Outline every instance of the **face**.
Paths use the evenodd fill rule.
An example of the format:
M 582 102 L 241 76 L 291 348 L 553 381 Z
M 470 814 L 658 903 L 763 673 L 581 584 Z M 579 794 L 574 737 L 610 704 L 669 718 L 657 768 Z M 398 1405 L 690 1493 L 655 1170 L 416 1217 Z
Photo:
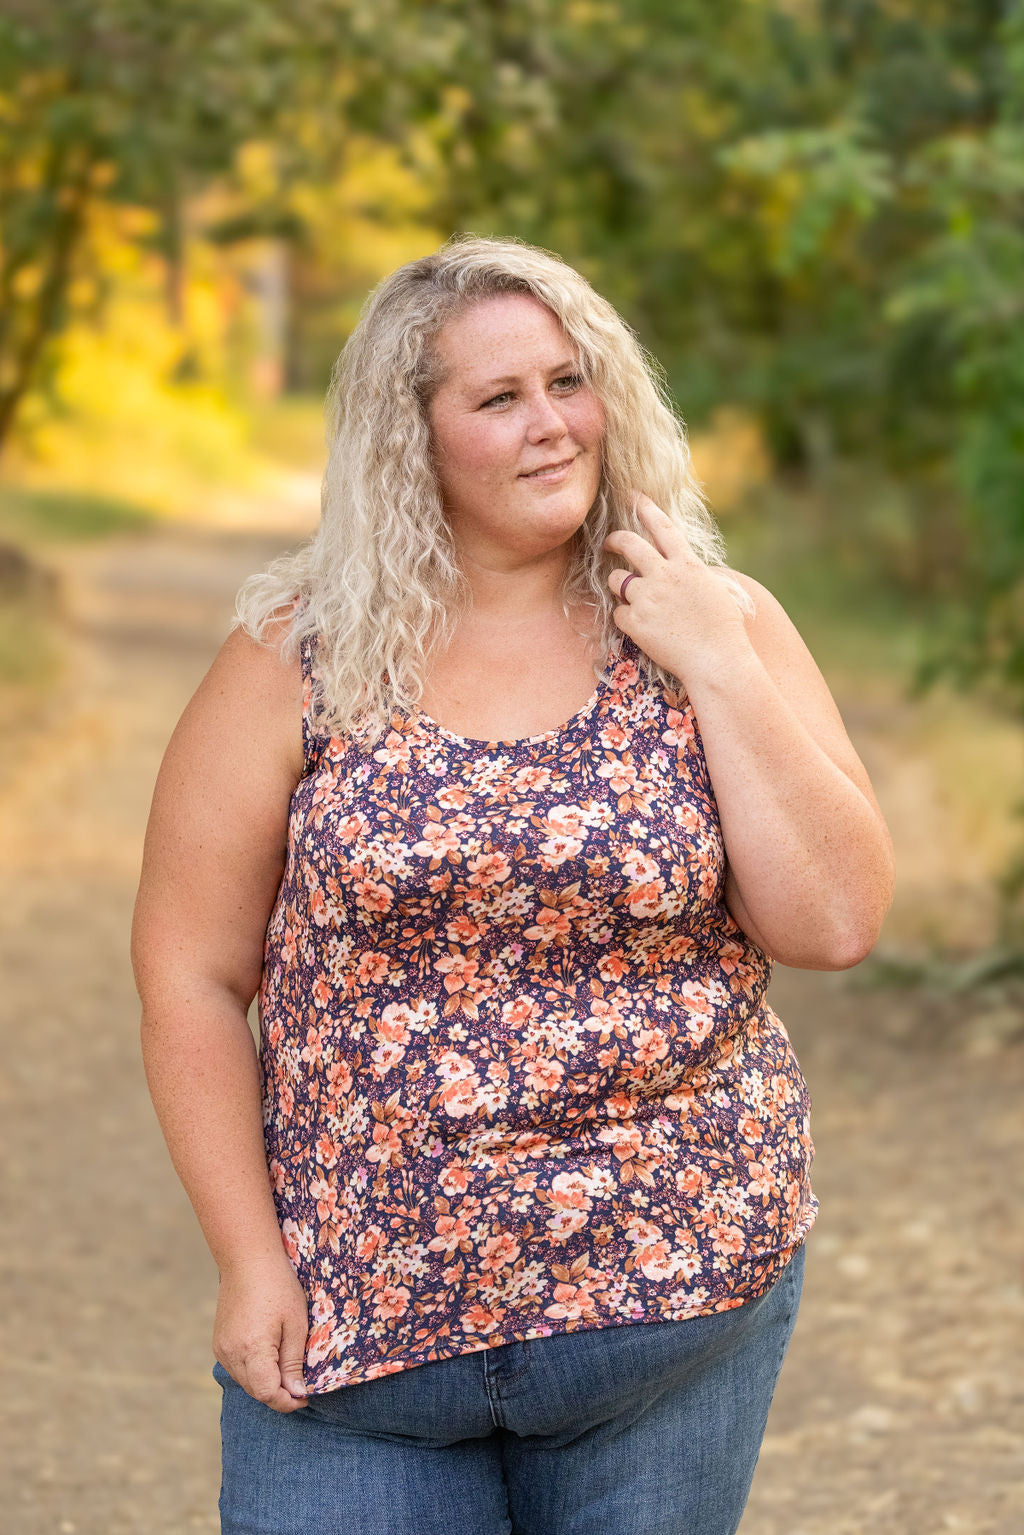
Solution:
M 503 570 L 561 548 L 584 522 L 598 492 L 605 418 L 602 405 L 577 372 L 576 350 L 549 309 L 530 295 L 512 294 L 481 299 L 456 315 L 440 332 L 436 344 L 445 376 L 430 405 L 429 418 L 435 461 L 444 504 L 458 547 L 480 562 Z

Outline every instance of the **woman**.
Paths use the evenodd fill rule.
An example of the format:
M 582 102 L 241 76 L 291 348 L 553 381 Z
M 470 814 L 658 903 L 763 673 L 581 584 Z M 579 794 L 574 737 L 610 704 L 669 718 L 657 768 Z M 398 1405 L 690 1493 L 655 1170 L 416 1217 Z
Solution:
M 553 256 L 520 243 L 464 237 L 395 272 L 377 288 L 341 357 L 330 395 L 330 452 L 319 533 L 242 587 L 236 625 L 174 732 L 156 787 L 133 938 L 148 1079 L 167 1142 L 220 1271 L 213 1371 L 223 1389 L 222 1529 L 232 1532 L 491 1532 L 724 1535 L 738 1526 L 799 1299 L 804 1240 L 814 1218 L 806 1089 L 783 1025 L 763 997 L 773 964 L 841 970 L 869 953 L 892 897 L 892 844 L 870 786 L 821 675 L 781 606 L 761 584 L 723 564 L 722 543 L 690 472 L 686 441 L 632 333 L 582 277 Z M 257 1059 L 245 1015 L 258 991 L 262 1045 Z

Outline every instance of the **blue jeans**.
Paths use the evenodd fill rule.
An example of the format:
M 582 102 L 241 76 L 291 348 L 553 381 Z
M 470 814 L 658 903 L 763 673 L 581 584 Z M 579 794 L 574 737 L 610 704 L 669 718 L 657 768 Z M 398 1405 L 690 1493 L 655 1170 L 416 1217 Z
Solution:
M 218 1363 L 212 1372 L 222 1388 L 223 1477 L 220 1503 L 222 1535 L 734 1535 L 746 1503 L 774 1390 L 794 1325 L 801 1292 L 804 1256 L 802 1245 L 768 1293 L 735 1309 L 685 1321 L 628 1324 L 513 1343 L 415 1367 L 309 1398 L 306 1408 L 282 1415 L 249 1396 Z

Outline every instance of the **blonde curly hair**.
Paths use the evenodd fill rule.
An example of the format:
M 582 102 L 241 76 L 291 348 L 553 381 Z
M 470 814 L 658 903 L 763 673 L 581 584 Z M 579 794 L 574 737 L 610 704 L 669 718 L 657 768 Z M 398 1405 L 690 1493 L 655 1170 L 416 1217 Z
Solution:
M 693 473 L 684 424 L 672 409 L 661 370 L 617 311 L 576 271 L 554 254 L 518 240 L 456 235 L 433 254 L 399 267 L 372 291 L 333 371 L 326 403 L 328 450 L 319 528 L 306 543 L 248 578 L 237 593 L 234 624 L 264 643 L 273 625 L 283 657 L 293 659 L 304 636 L 316 637 L 318 667 L 310 720 L 316 731 L 351 736 L 367 751 L 391 725 L 393 712 L 412 713 L 421 696 L 426 658 L 435 646 L 446 647 L 472 603 L 472 591 L 458 561 L 432 463 L 427 410 L 442 375 L 434 341 L 451 316 L 480 299 L 511 293 L 532 294 L 554 314 L 577 351 L 579 372 L 605 407 L 603 466 L 597 497 L 571 545 L 563 592 L 564 609 L 587 602 L 596 607 L 605 657 L 619 635 L 607 577 L 617 561 L 601 544 L 614 528 L 645 532 L 632 507 L 638 487 L 682 526 L 696 555 L 709 565 L 724 565 L 724 542 Z M 748 592 L 726 572 L 725 579 L 743 613 L 754 611 Z M 648 677 L 664 686 L 679 687 L 679 680 L 647 658 Z

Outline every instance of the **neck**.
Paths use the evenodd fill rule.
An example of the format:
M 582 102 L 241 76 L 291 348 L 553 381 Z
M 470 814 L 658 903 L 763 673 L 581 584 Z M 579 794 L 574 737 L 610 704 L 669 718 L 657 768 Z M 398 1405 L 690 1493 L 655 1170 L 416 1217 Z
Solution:
M 567 551 L 564 546 L 540 557 L 517 565 L 490 563 L 472 555 L 462 554 L 462 567 L 472 590 L 472 608 L 467 617 L 468 621 L 483 628 L 524 625 L 557 616 L 564 617 L 563 594 L 568 562 Z

